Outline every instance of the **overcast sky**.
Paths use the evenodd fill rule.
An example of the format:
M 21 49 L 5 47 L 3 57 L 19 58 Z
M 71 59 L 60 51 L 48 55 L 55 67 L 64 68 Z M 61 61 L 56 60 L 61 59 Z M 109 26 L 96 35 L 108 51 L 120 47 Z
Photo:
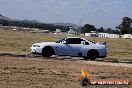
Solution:
M 59 22 L 66 23 L 74 23 L 79 24 L 79 21 L 82 17 L 82 23 L 85 24 L 87 24 L 86 23 L 95 25 L 97 27 L 102 27 L 100 26 L 106 27 L 110 27 L 114 28 L 117 25 L 121 23 L 121 19 L 125 16 L 131 17 L 132 19 L 132 0 L 0 0 L 0 13 L 4 15 L 5 16 L 16 19 L 20 19 L 37 20 L 42 22 L 53 23 L 61 23 Z

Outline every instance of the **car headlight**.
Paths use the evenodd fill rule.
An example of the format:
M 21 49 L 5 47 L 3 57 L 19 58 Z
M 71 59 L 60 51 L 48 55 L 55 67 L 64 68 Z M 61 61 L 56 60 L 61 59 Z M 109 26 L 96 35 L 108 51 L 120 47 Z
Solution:
M 33 47 L 41 47 L 38 45 L 33 45 Z

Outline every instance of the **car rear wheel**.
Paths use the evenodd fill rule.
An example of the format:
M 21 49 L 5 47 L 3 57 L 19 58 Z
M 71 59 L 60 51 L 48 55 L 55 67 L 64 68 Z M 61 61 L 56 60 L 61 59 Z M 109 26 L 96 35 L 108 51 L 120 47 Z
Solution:
M 95 50 L 91 50 L 90 52 L 89 50 L 87 57 L 91 60 L 95 60 L 98 56 L 98 52 Z
M 54 55 L 54 51 L 53 48 L 49 47 L 45 47 L 42 51 L 42 56 L 46 57 L 50 57 L 50 56 Z

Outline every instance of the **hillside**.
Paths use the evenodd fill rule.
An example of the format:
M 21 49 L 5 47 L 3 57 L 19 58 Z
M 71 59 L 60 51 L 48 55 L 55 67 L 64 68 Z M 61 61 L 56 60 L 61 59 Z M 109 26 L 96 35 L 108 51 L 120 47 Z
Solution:
M 79 27 L 79 25 L 71 23 L 52 23 L 50 24 L 56 25 L 67 26 L 71 26 L 77 28 L 75 27 Z
M 76 28 L 77 26 L 78 28 L 78 25 L 71 23 L 49 23 L 47 24 L 51 24 L 55 26 L 72 26 Z M 1 14 L 0 15 L 0 20 L 11 21 L 11 20 L 13 21 L 15 20 L 14 19 L 7 17 Z M 22 20 L 22 22 L 26 22 L 37 23 L 41 23 L 39 24 L 43 23 L 36 20 L 28 21 L 30 20 Z M 14 21 L 21 21 L 19 19 L 17 20 Z
M 0 20 L 2 20 L 11 21 L 12 19 L 2 15 L 1 13 L 0 16 Z

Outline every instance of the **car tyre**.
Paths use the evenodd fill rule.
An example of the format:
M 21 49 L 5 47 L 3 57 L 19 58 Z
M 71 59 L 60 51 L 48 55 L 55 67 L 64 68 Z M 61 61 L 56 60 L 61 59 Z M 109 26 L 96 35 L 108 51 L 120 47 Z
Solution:
M 96 59 L 98 56 L 98 52 L 96 50 L 92 50 L 88 52 L 88 55 L 87 55 L 90 60 L 96 60 Z
M 49 57 L 53 55 L 54 55 L 54 51 L 53 48 L 49 47 L 45 47 L 42 51 L 42 56 L 45 57 Z

